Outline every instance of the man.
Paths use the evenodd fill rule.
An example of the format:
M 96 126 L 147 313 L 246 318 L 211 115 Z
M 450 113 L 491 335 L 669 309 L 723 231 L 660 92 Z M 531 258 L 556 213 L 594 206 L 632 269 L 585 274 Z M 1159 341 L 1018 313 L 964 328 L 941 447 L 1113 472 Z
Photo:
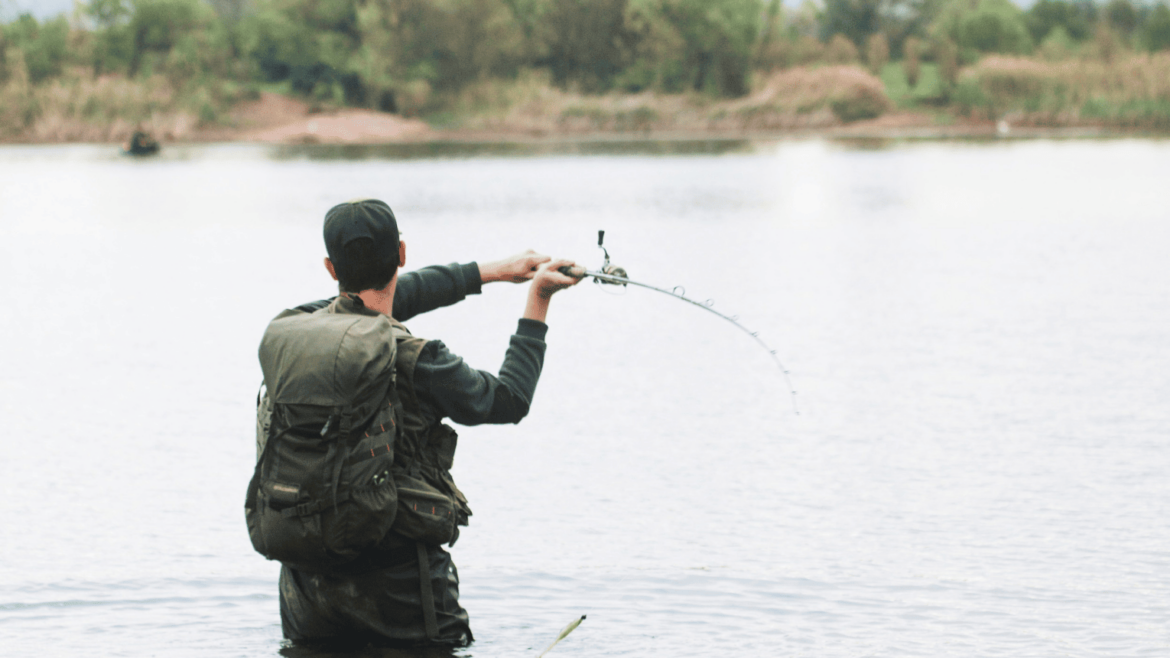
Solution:
M 496 281 L 531 282 L 525 308 L 498 375 L 470 368 L 441 342 L 410 338 L 398 341 L 397 366 L 399 395 L 407 401 L 397 451 L 419 454 L 413 473 L 451 495 L 457 506 L 456 517 L 463 526 L 470 511 L 449 474 L 455 446 L 455 432 L 441 423 L 445 417 L 464 425 L 519 422 L 528 412 L 543 363 L 548 305 L 553 293 L 580 282 L 557 271 L 572 261 L 555 260 L 531 251 L 494 263 L 427 268 L 399 276 L 399 268 L 406 263 L 406 244 L 400 240 L 394 213 L 383 201 L 363 200 L 338 204 L 325 215 L 324 234 L 327 252 L 325 267 L 339 286 L 339 297 L 299 306 L 298 311 L 390 316 L 395 324 L 410 317 L 461 301 L 468 294 L 479 294 L 482 283 Z M 364 568 L 339 573 L 303 571 L 283 564 L 280 579 L 280 606 L 284 636 L 293 641 L 398 646 L 438 645 L 463 646 L 472 640 L 466 611 L 458 604 L 458 575 L 447 551 L 397 534 L 398 524 L 376 550 L 356 561 Z

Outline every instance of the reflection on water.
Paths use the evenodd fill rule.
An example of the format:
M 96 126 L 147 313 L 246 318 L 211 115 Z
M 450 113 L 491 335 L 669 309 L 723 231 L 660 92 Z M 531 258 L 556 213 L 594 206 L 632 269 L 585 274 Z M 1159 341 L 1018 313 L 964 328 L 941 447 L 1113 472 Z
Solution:
M 654 156 L 717 155 L 752 152 L 756 144 L 749 140 L 728 140 L 724 139 L 656 141 L 634 140 L 598 139 L 585 141 L 485 142 L 433 142 L 398 144 L 352 145 L 288 145 L 273 147 L 271 156 L 276 159 L 343 160 L 403 160 L 449 158 L 504 157 L 540 157 L 574 155 L 617 155 Z
M 396 648 L 367 646 L 348 646 L 343 643 L 294 643 L 285 642 L 278 654 L 287 658 L 453 658 L 470 657 L 471 653 L 464 649 L 457 650 L 442 648 Z
M 0 412 L 5 422 L 0 505 L 0 641 L 6 655 L 74 655 L 338 655 L 321 649 L 282 648 L 276 589 L 277 567 L 251 552 L 240 508 L 254 458 L 252 405 L 260 378 L 255 349 L 264 326 L 279 310 L 332 293 L 320 243 L 320 218 L 337 201 L 371 194 L 388 200 L 401 221 L 410 266 L 500 257 L 532 246 L 597 267 L 596 230 L 633 278 L 669 289 L 678 284 L 759 332 L 792 372 L 802 414 L 793 416 L 783 381 L 760 346 L 719 319 L 649 290 L 613 295 L 589 284 L 557 296 L 551 309 L 548 358 L 531 413 L 519 426 L 463 428 L 454 472 L 477 514 L 453 551 L 477 642 L 457 656 L 536 656 L 571 618 L 589 619 L 553 651 L 554 656 L 1164 655 L 1170 584 L 1166 428 L 1170 426 L 1170 277 L 1164 276 L 1170 236 L 1164 189 L 1170 177 L 1170 144 L 1156 141 L 831 142 L 797 140 L 364 147 L 220 145 L 169 148 L 156 160 L 130 161 L 96 146 L 0 147 Z M 525 301 L 523 287 L 493 283 L 479 296 L 409 322 L 415 334 L 440 339 L 477 368 L 496 369 Z

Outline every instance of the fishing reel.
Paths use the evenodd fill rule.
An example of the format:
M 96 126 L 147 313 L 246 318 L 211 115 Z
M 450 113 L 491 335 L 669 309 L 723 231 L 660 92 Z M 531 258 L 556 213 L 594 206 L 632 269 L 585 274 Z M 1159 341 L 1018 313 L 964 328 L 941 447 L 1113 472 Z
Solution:
M 598 230 L 598 247 L 603 250 L 604 257 L 604 261 L 601 268 L 601 272 L 615 278 L 628 279 L 628 272 L 622 267 L 611 263 L 609 254 L 603 244 L 605 230 Z M 623 282 L 614 281 L 595 278 L 595 282 L 611 285 L 615 285 L 626 286 L 627 284 Z
M 581 278 L 585 276 L 591 276 L 596 283 L 626 287 L 628 280 L 628 272 L 622 267 L 611 263 L 609 253 L 603 245 L 605 230 L 598 230 L 598 247 L 603 251 L 604 260 L 599 272 L 592 272 L 580 266 L 572 267 L 567 266 L 559 268 L 560 273 L 576 278 Z

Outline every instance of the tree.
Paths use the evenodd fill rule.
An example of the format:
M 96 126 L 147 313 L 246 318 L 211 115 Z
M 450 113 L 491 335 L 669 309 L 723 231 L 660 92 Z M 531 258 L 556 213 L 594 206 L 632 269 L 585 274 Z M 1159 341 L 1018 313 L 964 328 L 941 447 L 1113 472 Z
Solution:
M 870 70 L 876 75 L 880 76 L 882 69 L 889 60 L 889 48 L 888 41 L 883 33 L 877 33 L 869 37 L 866 48 L 866 62 Z
M 824 11 L 821 17 L 822 37 L 830 40 L 833 35 L 840 34 L 852 41 L 855 46 L 862 47 L 869 36 L 880 30 L 880 0 L 826 0 Z
M 920 53 L 921 43 L 916 37 L 909 37 L 904 43 L 903 47 L 904 61 L 904 66 L 909 86 L 912 90 L 917 84 L 920 73 Z
M 1023 13 L 1009 0 L 974 0 L 970 2 L 962 1 L 951 4 L 940 17 L 934 27 L 936 38 L 946 38 L 958 45 L 960 57 L 965 61 L 973 61 L 981 53 L 1000 53 L 1023 54 L 1031 51 L 1032 43 L 1029 32 L 1025 25 Z
M 944 37 L 935 45 L 935 58 L 938 65 L 940 77 L 944 85 L 948 88 L 953 88 L 957 81 L 958 75 L 958 60 L 957 62 L 958 49 L 957 45 L 952 41 Z
M 609 89 L 625 64 L 628 37 L 625 22 L 627 0 L 551 0 L 544 21 L 546 26 L 547 62 L 552 72 L 554 82 L 562 87 L 574 81 L 586 91 L 596 92 Z
M 230 24 L 234 24 L 243 18 L 247 13 L 250 8 L 251 4 L 250 0 L 209 0 L 217 13 L 222 19 Z
M 1139 17 L 1137 9 L 1130 0 L 1110 0 L 1103 10 L 1104 16 L 1112 28 L 1119 33 L 1128 36 L 1132 34 L 1138 25 Z
M 1050 31 L 1057 26 L 1063 27 L 1070 37 L 1077 41 L 1083 41 L 1092 36 L 1097 14 L 1096 6 L 1089 0 L 1074 2 L 1063 0 L 1038 0 L 1025 14 L 1026 25 L 1033 40 L 1038 43 L 1043 41 Z
M 59 74 L 68 55 L 68 45 L 69 27 L 64 15 L 42 23 L 38 22 L 36 18 L 26 12 L 11 23 L 3 27 L 8 48 L 14 47 L 21 52 L 29 81 L 34 84 Z
M 753 50 L 762 26 L 759 0 L 629 0 L 625 23 L 631 47 L 631 59 L 621 77 L 622 86 L 630 90 L 652 86 L 668 91 L 693 90 L 728 96 L 746 95 Z
M 1149 17 L 1145 23 L 1142 34 L 1144 44 L 1150 51 L 1157 51 L 1170 48 L 1170 8 L 1165 3 L 1161 3 L 1152 10 Z
M 207 31 L 213 28 L 215 16 L 211 8 L 199 0 L 133 0 L 133 13 L 129 23 L 129 27 L 133 42 L 133 50 L 128 73 L 135 76 L 139 71 L 145 58 L 153 53 L 163 60 L 183 37 Z
M 124 0 L 92 0 L 84 9 L 85 14 L 94 20 L 96 27 L 94 31 L 91 55 L 94 75 L 100 75 L 108 71 L 128 69 L 134 53 L 134 40 L 129 25 L 132 10 Z
M 904 40 L 913 34 L 921 35 L 934 20 L 943 5 L 943 0 L 825 0 L 824 10 L 821 16 L 821 38 L 828 40 L 835 34 L 843 34 L 860 48 L 865 46 L 870 35 L 882 32 L 887 36 L 888 44 L 893 52 L 900 53 Z

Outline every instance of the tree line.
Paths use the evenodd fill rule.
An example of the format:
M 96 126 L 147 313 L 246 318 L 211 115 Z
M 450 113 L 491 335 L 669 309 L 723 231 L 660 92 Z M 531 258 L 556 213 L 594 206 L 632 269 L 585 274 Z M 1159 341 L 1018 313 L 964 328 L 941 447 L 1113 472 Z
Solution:
M 67 73 L 134 78 L 163 75 L 179 86 L 215 79 L 254 85 L 276 84 L 312 99 L 395 112 L 419 113 L 478 80 L 513 78 L 526 70 L 545 70 L 553 84 L 587 93 L 656 91 L 668 93 L 694 91 L 722 98 L 748 94 L 753 72 L 826 62 L 864 62 L 876 71 L 891 58 L 903 60 L 911 76 L 921 60 L 933 60 L 946 72 L 991 53 L 1027 55 L 1089 51 L 1100 57 L 1117 50 L 1156 51 L 1170 48 L 1170 9 L 1165 2 L 1147 4 L 1130 0 L 1040 0 L 1025 11 L 1007 0 L 825 0 L 791 9 L 774 0 L 90 0 L 71 15 L 40 21 L 26 13 L 0 28 L 0 84 L 17 76 L 34 85 Z

